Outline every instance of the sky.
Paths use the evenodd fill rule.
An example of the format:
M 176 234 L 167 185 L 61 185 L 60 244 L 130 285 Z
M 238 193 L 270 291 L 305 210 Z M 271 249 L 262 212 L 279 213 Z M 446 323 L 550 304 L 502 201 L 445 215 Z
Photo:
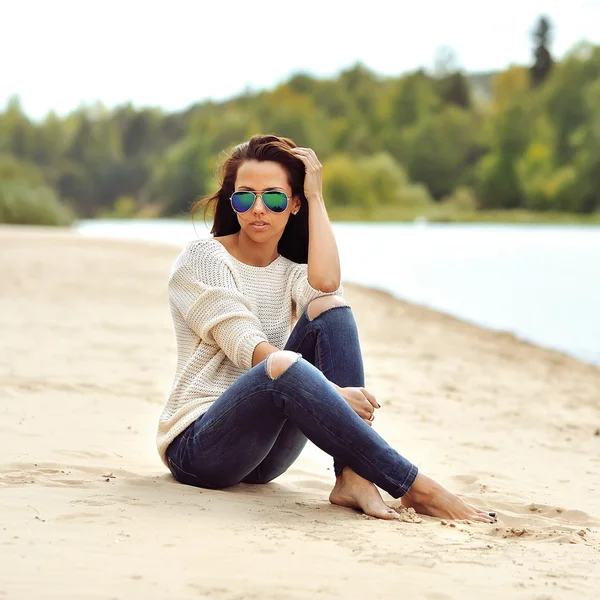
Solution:
M 51 109 L 63 116 L 82 105 L 99 101 L 110 107 L 131 101 L 136 107 L 157 106 L 172 112 L 206 99 L 222 100 L 246 90 L 270 89 L 300 71 L 321 77 L 332 76 L 359 62 L 381 75 L 393 76 L 422 67 L 432 68 L 438 47 L 453 47 L 459 65 L 470 73 L 504 68 L 511 64 L 529 64 L 532 54 L 531 33 L 541 13 L 547 15 L 554 25 L 552 52 L 558 59 L 583 39 L 600 45 L 600 0 L 505 0 L 500 4 L 469 0 L 442 1 L 422 0 L 407 2 L 376 0 L 303 0 L 295 3 L 288 0 L 215 0 L 211 2 L 184 0 L 105 0 L 101 3 L 84 0 L 0 0 L 1 33 L 0 40 L 0 109 L 12 95 L 19 95 L 26 114 L 35 119 L 43 118 Z

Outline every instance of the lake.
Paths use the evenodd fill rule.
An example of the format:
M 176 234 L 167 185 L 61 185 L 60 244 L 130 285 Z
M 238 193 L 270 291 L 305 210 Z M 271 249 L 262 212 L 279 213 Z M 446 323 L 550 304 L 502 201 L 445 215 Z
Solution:
M 387 291 L 400 298 L 433 308 L 492 329 L 509 331 L 540 346 L 558 349 L 586 361 L 600 364 L 600 226 L 571 226 L 475 224 L 335 223 L 334 228 L 341 258 L 343 279 Z M 79 222 L 75 227 L 82 235 L 159 241 L 183 247 L 190 239 L 209 236 L 208 229 L 199 217 L 194 230 L 191 221 L 155 220 L 92 220 Z

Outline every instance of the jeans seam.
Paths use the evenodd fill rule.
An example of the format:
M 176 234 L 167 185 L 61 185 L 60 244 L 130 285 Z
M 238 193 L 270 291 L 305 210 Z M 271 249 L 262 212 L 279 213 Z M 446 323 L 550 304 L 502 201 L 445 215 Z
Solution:
M 305 333 L 305 334 L 298 343 L 295 347 L 298 347 L 303 343 L 307 336 L 313 333 L 315 333 L 315 330 L 311 329 L 310 330 Z M 310 323 L 311 323 L 311 321 L 307 321 Z M 289 351 L 289 348 L 288 349 Z
M 209 485 L 196 475 L 185 470 L 170 457 L 169 456 L 168 462 L 178 470 L 185 474 L 187 476 L 199 482 L 203 487 L 208 488 L 212 487 Z
M 411 486 L 418 473 L 418 467 L 415 465 L 411 465 L 411 469 L 402 483 L 398 488 L 401 493 L 398 495 L 402 496 L 408 492 L 410 488 L 410 486 L 407 486 L 407 482 L 411 480 Z
M 320 332 L 319 332 L 316 337 L 315 348 L 319 366 L 318 365 L 319 370 L 323 371 L 324 364 L 323 363 L 323 358 L 321 346 L 321 339 Z
M 397 482 L 393 482 L 375 465 L 365 456 L 359 451 L 355 449 L 354 453 L 359 456 L 384 478 L 387 481 L 393 484 L 391 487 L 396 490 L 399 487 Z M 344 445 L 343 441 L 334 433 L 327 428 L 322 422 L 320 422 L 321 426 L 333 437 L 340 442 L 342 446 Z M 309 413 L 303 408 L 301 404 L 295 402 L 296 406 L 301 410 L 308 416 L 313 420 L 317 420 Z M 280 394 L 285 398 L 294 402 L 294 399 L 288 396 L 287 396 L 285 392 L 281 391 Z M 415 467 L 412 464 L 411 467 Z
M 318 328 L 308 330 L 299 342 L 297 346 L 298 348 L 303 343 L 307 336 L 314 333 L 316 338 L 315 341 L 316 358 L 317 358 L 319 365 L 313 365 L 322 372 L 323 361 L 320 346 L 320 334 L 321 332 Z M 307 322 L 312 323 L 312 320 Z

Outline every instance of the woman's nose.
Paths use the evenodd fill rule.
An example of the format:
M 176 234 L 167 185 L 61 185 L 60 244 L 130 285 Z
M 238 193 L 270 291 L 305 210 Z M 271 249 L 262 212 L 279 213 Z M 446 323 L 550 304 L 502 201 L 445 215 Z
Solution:
M 258 193 L 255 202 L 253 206 L 253 210 L 256 212 L 264 212 L 265 208 L 264 204 L 262 200 L 262 194 Z

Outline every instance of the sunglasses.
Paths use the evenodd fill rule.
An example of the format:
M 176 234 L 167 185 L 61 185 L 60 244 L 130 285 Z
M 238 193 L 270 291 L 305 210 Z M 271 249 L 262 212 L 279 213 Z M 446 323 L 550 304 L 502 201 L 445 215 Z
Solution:
M 263 203 L 269 211 L 276 213 L 280 213 L 285 211 L 288 205 L 289 199 L 287 195 L 281 191 L 274 190 L 261 193 L 257 193 L 252 191 L 238 191 L 233 193 L 230 199 L 233 210 L 237 213 L 246 213 L 254 204 L 258 195 L 260 195 Z

